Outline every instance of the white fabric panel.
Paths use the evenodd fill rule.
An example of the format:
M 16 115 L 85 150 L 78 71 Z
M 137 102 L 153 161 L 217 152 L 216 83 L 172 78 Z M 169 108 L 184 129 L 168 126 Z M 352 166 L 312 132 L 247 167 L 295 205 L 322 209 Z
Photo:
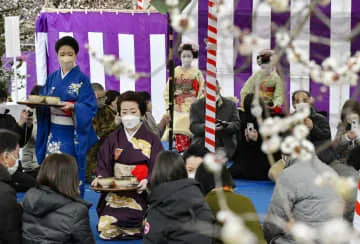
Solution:
M 22 101 L 26 100 L 27 82 L 26 75 L 27 77 L 27 64 L 26 62 L 22 62 L 22 64 L 16 71 L 17 75 L 16 82 L 12 82 L 12 97 L 13 101 Z M 17 61 L 15 65 L 19 65 L 21 61 Z
M 42 85 L 44 85 L 46 81 L 47 77 L 47 60 L 48 40 L 48 33 L 44 32 L 37 32 L 35 38 L 35 43 L 36 63 L 37 84 Z
M 271 9 L 269 5 L 264 1 L 257 0 L 253 0 L 253 11 L 252 28 L 254 37 L 258 37 L 258 45 L 254 47 L 252 58 L 252 73 L 256 72 L 259 68 L 259 67 L 256 61 L 256 57 L 262 50 L 271 48 Z M 259 6 L 259 2 L 261 2 L 260 4 Z
M 225 23 L 234 23 L 234 1 L 224 1 L 222 9 L 224 10 L 219 12 L 217 29 L 218 27 L 217 44 L 217 78 L 220 83 L 221 87 L 221 94 L 226 97 L 229 96 L 234 96 L 234 48 L 234 38 L 233 33 L 229 33 L 228 26 L 229 25 Z
M 337 61 L 339 65 L 343 64 L 351 55 L 351 42 L 343 40 L 351 31 L 351 0 L 333 0 L 331 4 L 331 57 Z M 330 124 L 332 132 L 332 136 L 335 136 L 336 132 L 336 127 L 340 119 L 340 114 L 341 108 L 345 101 L 349 99 L 350 93 L 350 89 L 349 85 L 335 85 L 330 87 L 330 100 L 329 104 Z
M 59 39 L 60 39 L 65 36 L 69 36 L 74 37 L 73 32 L 59 32 Z
M 162 117 L 166 110 L 165 105 L 164 97 L 160 94 L 165 90 L 166 84 L 166 65 L 164 65 L 166 62 L 166 39 L 164 34 L 154 34 L 150 36 L 150 48 L 151 70 L 151 98 L 153 106 L 152 109 L 152 113 L 157 122 L 159 123 Z
M 97 83 L 101 84 L 106 90 L 105 83 L 105 76 L 104 65 L 100 62 L 97 60 L 102 57 L 103 57 L 104 53 L 103 40 L 103 33 L 101 32 L 89 32 L 88 35 L 88 41 L 90 49 L 96 51 L 96 57 L 92 57 L 90 54 L 90 79 L 91 83 Z
M 289 60 L 290 64 L 290 76 L 291 80 L 290 85 L 290 96 L 295 91 L 300 90 L 304 90 L 309 91 L 310 89 L 309 70 L 305 67 L 297 62 L 293 62 L 292 60 Z M 294 41 L 295 50 L 299 50 L 301 53 L 304 60 L 309 60 L 310 50 L 310 21 L 308 20 L 304 26 L 300 34 Z M 298 27 L 303 18 L 307 11 L 302 11 L 300 14 L 300 10 L 305 6 L 310 4 L 310 0 L 301 0 L 303 1 L 295 0 L 291 0 L 291 32 L 295 31 Z M 292 107 L 292 101 L 290 98 L 290 107 Z
M 20 39 L 19 20 L 19 16 L 8 16 L 10 17 L 5 17 L 5 22 L 4 20 L 5 28 L 5 45 L 6 57 L 14 57 L 21 56 L 20 43 Z
M 128 34 L 119 34 L 118 36 L 119 48 L 119 58 L 127 64 L 133 66 L 135 71 L 135 58 L 134 35 Z M 131 90 L 131 91 L 135 91 L 135 79 L 131 78 L 126 75 L 121 75 L 120 78 L 120 93 Z

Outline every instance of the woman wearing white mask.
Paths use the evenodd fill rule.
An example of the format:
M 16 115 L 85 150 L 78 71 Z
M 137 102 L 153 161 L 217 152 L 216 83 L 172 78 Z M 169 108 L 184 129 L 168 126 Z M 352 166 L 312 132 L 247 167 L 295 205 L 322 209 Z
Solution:
M 88 77 L 82 72 L 76 62 L 77 55 L 79 51 L 79 47 L 78 43 L 73 37 L 65 36 L 56 42 L 55 48 L 60 67 L 58 70 L 49 75 L 45 84 L 40 91 L 40 95 L 58 97 L 63 103 L 62 108 L 46 107 L 42 107 L 37 110 L 37 122 L 38 127 L 36 145 L 36 155 L 39 163 L 41 164 L 45 157 L 53 153 L 66 153 L 76 158 L 78 164 L 81 195 L 83 196 L 84 189 L 86 157 L 87 151 L 98 141 L 97 136 L 92 126 L 92 121 L 97 111 L 97 101 Z
M 5 130 L 0 130 L 0 200 L 1 198 L 0 205 L 0 243 L 10 243 L 14 244 L 21 243 L 21 208 L 17 202 L 16 193 L 12 185 L 11 175 L 15 173 L 17 169 L 18 165 L 18 161 L 19 147 L 18 143 L 19 139 L 17 135 L 9 131 Z
M 112 177 L 120 178 L 125 176 L 132 177 L 138 182 L 138 187 L 137 191 L 130 191 L 118 193 L 102 193 L 97 209 L 99 217 L 98 230 L 102 239 L 138 239 L 142 238 L 143 219 L 147 206 L 146 195 L 145 191 L 147 187 L 156 158 L 159 152 L 163 151 L 163 147 L 158 137 L 154 134 L 142 123 L 141 119 L 146 112 L 146 104 L 143 100 L 140 95 L 132 91 L 128 91 L 121 95 L 119 104 L 120 108 L 121 123 L 120 128 L 108 136 L 105 140 L 99 151 L 96 172 L 97 178 L 92 182 L 92 186 L 99 186 L 99 178 Z

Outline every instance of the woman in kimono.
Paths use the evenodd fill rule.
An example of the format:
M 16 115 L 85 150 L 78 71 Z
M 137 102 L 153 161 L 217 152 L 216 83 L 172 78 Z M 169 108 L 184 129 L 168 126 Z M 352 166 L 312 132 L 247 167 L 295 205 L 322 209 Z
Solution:
M 99 178 L 104 177 L 116 177 L 131 176 L 135 177 L 138 182 L 138 187 L 137 191 L 128 191 L 117 193 L 103 193 L 98 203 L 97 210 L 99 217 L 98 230 L 100 233 L 100 238 L 108 240 L 113 239 L 140 239 L 142 236 L 143 218 L 147 207 L 147 196 L 144 191 L 147 187 L 156 158 L 159 152 L 163 151 L 163 147 L 159 138 L 149 130 L 141 120 L 146 112 L 146 104 L 137 93 L 130 91 L 123 94 L 120 101 L 120 109 L 121 123 L 120 128 L 108 136 L 101 147 L 98 156 L 98 162 L 96 172 L 97 178 L 92 182 L 92 186 L 97 186 Z
M 97 137 L 92 125 L 92 120 L 97 111 L 97 101 L 89 80 L 87 76 L 81 72 L 79 68 L 76 64 L 76 57 L 79 50 L 79 46 L 76 40 L 69 36 L 59 39 L 56 43 L 55 48 L 61 68 L 53 73 L 49 75 L 45 84 L 40 91 L 40 95 L 59 97 L 63 102 L 63 106 L 59 108 L 40 107 L 37 111 L 37 123 L 38 127 L 36 145 L 36 153 L 39 164 L 41 163 L 47 155 L 54 153 L 66 153 L 75 157 L 77 161 L 79 169 L 80 188 L 81 196 L 83 196 L 84 192 L 86 154 L 88 150 L 93 144 L 97 142 Z
M 199 98 L 203 96 L 204 79 L 200 70 L 192 65 L 193 60 L 198 57 L 198 48 L 191 44 L 182 44 L 179 49 L 178 53 L 181 60 L 181 64 L 175 68 L 174 74 L 175 78 L 174 91 L 174 130 L 176 146 L 179 152 L 186 150 L 190 143 L 191 132 L 189 126 L 190 121 L 189 114 L 191 104 Z M 168 108 L 169 100 L 169 82 L 168 82 L 164 92 L 164 96 L 166 105 Z M 167 129 L 164 134 L 162 140 L 168 140 L 169 130 Z

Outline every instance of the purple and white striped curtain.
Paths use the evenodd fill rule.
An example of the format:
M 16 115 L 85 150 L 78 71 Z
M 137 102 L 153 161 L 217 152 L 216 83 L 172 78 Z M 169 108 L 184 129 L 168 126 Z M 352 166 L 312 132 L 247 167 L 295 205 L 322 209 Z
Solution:
M 159 119 L 165 110 L 162 94 L 166 81 L 166 71 L 165 67 L 167 23 L 166 17 L 156 13 L 111 13 L 107 12 L 99 13 L 74 12 L 72 13 L 42 13 L 37 21 L 37 80 L 41 85 L 48 73 L 56 70 L 58 66 L 54 49 L 54 44 L 59 37 L 66 34 L 73 35 L 80 43 L 82 47 L 88 42 L 91 47 L 96 49 L 98 54 L 114 54 L 131 64 L 135 66 L 137 72 L 145 72 L 149 73 L 162 67 L 159 72 L 147 78 L 143 78 L 136 82 L 124 77 L 119 80 L 105 75 L 102 67 L 95 61 L 91 59 L 83 47 L 79 54 L 78 61 L 81 68 L 90 78 L 92 82 L 102 83 L 108 89 L 113 89 L 121 91 L 129 90 L 145 90 L 150 92 L 153 100 L 155 117 Z M 274 47 L 274 36 L 270 29 L 272 22 L 281 27 L 290 19 L 290 29 L 295 29 L 298 22 L 297 13 L 305 4 L 309 4 L 311 0 L 291 0 L 290 12 L 282 14 L 275 13 L 263 2 L 257 9 L 257 18 L 254 18 L 256 8 L 261 0 L 235 0 L 233 1 L 224 1 L 226 5 L 226 16 L 219 16 L 218 53 L 218 78 L 222 85 L 222 91 L 225 96 L 238 96 L 243 84 L 257 67 L 255 57 L 247 68 L 239 73 L 234 71 L 245 62 L 246 57 L 238 56 L 235 51 L 234 41 L 225 36 L 226 22 L 231 22 L 243 29 L 250 29 L 260 40 L 260 45 L 253 54 L 254 58 L 261 49 Z M 325 58 L 330 56 L 341 62 L 360 49 L 360 37 L 347 41 L 342 40 L 360 21 L 360 2 L 356 0 L 332 0 L 330 5 L 320 9 L 326 16 L 330 17 L 330 26 L 326 26 L 317 17 L 312 16 L 295 42 L 295 45 L 303 50 L 309 59 L 314 60 L 319 63 Z M 325 110 L 329 112 L 332 128 L 335 128 L 339 118 L 339 111 L 344 101 L 356 93 L 356 88 L 351 88 L 347 86 L 336 86 L 325 92 L 321 92 L 321 85 L 311 82 L 307 70 L 295 63 L 290 62 L 284 66 L 287 74 L 286 82 L 288 99 L 294 90 L 301 89 L 309 90 L 316 98 L 316 107 L 320 110 Z M 194 0 L 186 11 L 192 11 L 195 22 L 195 29 L 182 34 L 182 41 L 198 43 L 200 47 L 198 65 L 201 70 L 205 70 L 206 64 L 206 52 L 204 42 L 207 35 L 207 1 L 198 1 Z M 310 42 L 310 35 L 318 35 L 331 39 L 331 45 L 327 46 Z

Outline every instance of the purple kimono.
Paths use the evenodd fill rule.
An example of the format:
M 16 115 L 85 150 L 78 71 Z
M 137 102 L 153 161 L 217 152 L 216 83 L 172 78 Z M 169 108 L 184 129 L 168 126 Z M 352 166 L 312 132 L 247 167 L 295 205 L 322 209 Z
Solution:
M 159 152 L 163 151 L 163 147 L 159 137 L 154 134 L 142 124 L 138 130 L 130 140 L 128 140 L 123 126 L 107 137 L 100 149 L 98 156 L 98 162 L 96 172 L 96 176 L 108 177 L 119 176 L 118 171 L 114 172 L 114 168 L 121 165 L 122 169 L 128 170 L 128 175 L 137 166 L 148 168 L 148 174 L 147 179 L 151 178 L 151 172 L 157 156 Z M 135 191 L 128 191 L 117 193 L 103 193 L 99 201 L 97 208 L 99 218 L 98 229 L 101 239 L 137 239 L 142 238 L 142 234 L 143 220 L 147 205 L 146 193 L 140 194 Z

